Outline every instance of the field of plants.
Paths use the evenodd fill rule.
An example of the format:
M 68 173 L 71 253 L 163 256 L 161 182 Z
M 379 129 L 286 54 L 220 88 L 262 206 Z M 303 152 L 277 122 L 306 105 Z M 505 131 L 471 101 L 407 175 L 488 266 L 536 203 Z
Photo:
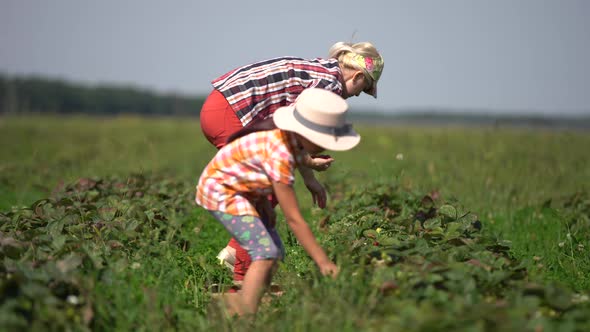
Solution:
M 0 330 L 142 331 L 197 330 L 325 331 L 326 327 L 340 331 L 590 331 L 590 175 L 589 132 L 477 127 L 356 126 L 363 137 L 358 149 L 332 155 L 337 159 L 330 170 L 317 176 L 330 193 L 327 209 L 312 208 L 310 196 L 299 180 L 295 185 L 304 214 L 321 243 L 342 269 L 338 279 L 322 278 L 279 215 L 278 226 L 288 254 L 274 281 L 285 289 L 284 295 L 267 297 L 253 327 L 227 317 L 209 290 L 214 284 L 230 285 L 231 274 L 214 257 L 229 239 L 225 231 L 210 215 L 194 204 L 194 188 L 201 171 L 216 151 L 202 136 L 197 119 L 113 117 L 0 117 Z

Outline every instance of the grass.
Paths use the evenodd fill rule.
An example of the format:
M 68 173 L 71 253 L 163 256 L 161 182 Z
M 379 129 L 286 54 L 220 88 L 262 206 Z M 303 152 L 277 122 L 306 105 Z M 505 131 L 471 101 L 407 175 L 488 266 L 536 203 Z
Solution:
M 578 132 L 499 128 L 357 126 L 363 138 L 359 147 L 353 151 L 333 154 L 337 161 L 329 171 L 318 176 L 328 186 L 332 200 L 345 192 L 372 182 L 399 182 L 404 188 L 424 193 L 439 193 L 444 199 L 457 202 L 470 211 L 479 215 L 484 225 L 484 232 L 512 241 L 513 255 L 530 263 L 530 273 L 546 280 L 556 280 L 578 291 L 590 291 L 590 262 L 586 253 L 590 246 L 588 228 L 575 228 L 552 209 L 544 208 L 546 201 L 563 202 L 576 193 L 588 193 L 590 181 L 590 155 L 585 151 L 590 144 L 590 134 Z M 195 185 L 201 171 L 216 151 L 203 137 L 196 119 L 147 119 L 131 117 L 106 118 L 33 116 L 0 118 L 0 211 L 7 211 L 13 206 L 29 206 L 33 201 L 49 196 L 55 188 L 81 178 L 126 177 L 132 174 L 166 174 L 190 187 Z M 172 329 L 175 320 L 182 320 L 186 329 L 230 329 L 225 321 L 212 322 L 207 319 L 206 308 L 208 301 L 204 285 L 229 280 L 228 272 L 217 265 L 214 256 L 229 238 L 204 210 L 190 205 L 191 197 L 187 196 L 188 214 L 172 216 L 171 221 L 179 226 L 176 230 L 192 247 L 180 250 L 177 243 L 165 242 L 135 258 L 137 264 L 121 273 L 101 276 L 97 289 L 96 326 L 100 330 Z M 278 300 L 274 310 L 265 310 L 258 321 L 270 323 L 279 319 L 291 324 L 289 330 L 298 331 L 328 325 L 347 330 L 360 326 L 376 330 L 385 322 L 372 321 L 369 311 L 378 297 L 373 290 L 367 292 L 360 278 L 309 285 L 299 277 L 314 268 L 301 248 L 290 244 L 287 262 L 276 277 L 285 284 L 302 285 L 303 298 L 291 293 Z M 311 207 L 309 195 L 299 181 L 296 187 L 306 217 L 317 231 L 317 224 L 312 220 L 322 212 Z M 334 323 L 332 314 L 318 314 L 326 307 L 345 313 L 355 307 L 357 318 Z M 280 230 L 286 243 L 288 238 L 285 225 Z M 310 300 L 315 298 L 325 307 L 319 308 Z M 435 322 L 425 322 L 425 329 L 434 326 Z

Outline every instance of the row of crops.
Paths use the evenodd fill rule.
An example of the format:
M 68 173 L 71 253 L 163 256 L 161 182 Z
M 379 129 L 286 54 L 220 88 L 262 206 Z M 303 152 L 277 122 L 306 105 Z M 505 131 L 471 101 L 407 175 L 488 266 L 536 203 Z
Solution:
M 590 331 L 590 303 L 587 295 L 529 274 L 530 267 L 539 263 L 535 260 L 518 260 L 512 255 L 510 242 L 493 237 L 486 230 L 486 221 L 457 202 L 444 200 L 435 193 L 427 194 L 406 191 L 393 183 L 374 182 L 348 190 L 331 188 L 341 193 L 337 203 L 323 215 L 316 227 L 322 243 L 342 266 L 342 276 L 336 281 L 321 280 L 310 263 L 289 268 L 300 277 L 300 281 L 292 283 L 287 295 L 273 300 L 274 311 L 261 315 L 260 325 L 291 329 L 320 329 L 326 321 L 352 329 L 444 330 L 455 329 L 486 330 L 559 330 Z M 108 330 L 114 327 L 125 329 L 171 330 L 216 326 L 207 316 L 209 298 L 204 290 L 208 283 L 224 281 L 224 270 L 210 261 L 215 248 L 204 254 L 203 249 L 211 232 L 191 219 L 203 219 L 191 201 L 195 186 L 160 176 L 133 175 L 128 178 L 81 179 L 75 183 L 57 188 L 51 196 L 26 207 L 17 207 L 0 213 L 0 326 L 16 329 L 51 330 Z M 590 200 L 587 195 L 576 195 L 561 203 L 539 207 L 543 211 L 559 216 L 571 228 L 590 229 Z M 357 315 L 342 320 L 341 314 L 325 309 L 330 305 L 342 305 Z M 287 241 L 287 251 L 308 262 L 294 241 Z M 290 309 L 298 305 L 305 312 L 294 314 Z

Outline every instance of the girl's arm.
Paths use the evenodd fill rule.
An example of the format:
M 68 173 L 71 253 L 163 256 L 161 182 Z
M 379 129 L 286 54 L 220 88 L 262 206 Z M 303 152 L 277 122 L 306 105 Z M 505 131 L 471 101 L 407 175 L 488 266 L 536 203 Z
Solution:
M 328 257 L 316 240 L 310 228 L 303 218 L 300 212 L 293 187 L 286 184 L 274 181 L 273 186 L 274 192 L 278 200 L 282 210 L 287 220 L 289 226 L 302 246 L 318 266 L 322 274 L 336 276 L 338 273 L 338 268 Z

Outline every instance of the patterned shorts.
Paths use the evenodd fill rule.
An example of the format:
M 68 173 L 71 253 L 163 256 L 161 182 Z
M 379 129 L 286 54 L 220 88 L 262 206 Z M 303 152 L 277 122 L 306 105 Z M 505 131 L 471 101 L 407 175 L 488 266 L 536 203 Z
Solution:
M 237 216 L 218 211 L 214 211 L 208 210 L 217 220 L 221 222 L 226 229 L 248 253 L 253 261 L 269 259 L 284 259 L 285 251 L 283 244 L 278 233 L 275 228 L 268 227 L 266 222 L 255 216 L 248 215 L 242 216 Z

